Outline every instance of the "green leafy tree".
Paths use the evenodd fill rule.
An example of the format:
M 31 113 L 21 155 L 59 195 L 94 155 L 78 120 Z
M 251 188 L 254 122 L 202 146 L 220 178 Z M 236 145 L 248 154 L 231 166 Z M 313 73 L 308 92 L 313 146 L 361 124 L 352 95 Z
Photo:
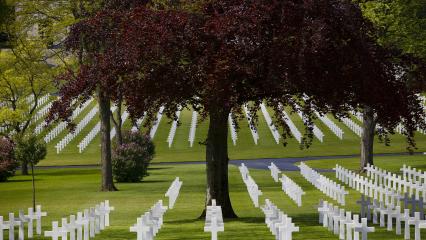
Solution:
M 361 5 L 365 16 L 371 20 L 376 26 L 378 28 L 379 42 L 383 45 L 390 47 L 396 47 L 407 53 L 411 53 L 422 58 L 426 58 L 426 2 L 423 0 L 371 0 L 369 1 L 361 1 Z
M 43 54 L 41 49 L 33 42 L 26 42 L 22 44 L 15 46 L 13 50 L 2 50 L 0 53 L 0 100 L 3 104 L 0 107 L 0 125 L 4 130 L 1 134 L 8 136 L 15 136 L 19 138 L 24 135 L 35 126 L 34 117 L 37 112 L 40 98 L 52 91 L 52 75 L 54 71 L 43 59 Z M 23 174 L 28 174 L 27 165 L 23 161 L 22 170 Z M 33 101 L 28 101 L 28 97 L 32 97 Z
M 412 55 L 420 59 L 418 63 L 414 64 L 410 74 L 407 74 L 408 78 L 406 84 L 412 88 L 417 89 L 418 92 L 426 90 L 425 72 L 426 48 L 426 2 L 423 0 L 357 0 L 361 7 L 364 15 L 373 23 L 376 29 L 375 33 L 379 44 L 389 49 L 393 49 L 398 53 Z M 365 104 L 362 109 L 363 115 L 363 134 L 361 138 L 361 153 L 360 170 L 363 171 L 364 166 L 368 163 L 373 165 L 373 148 L 377 122 L 377 118 L 376 109 Z M 390 142 L 386 136 L 383 140 L 386 144 Z M 410 148 L 408 150 L 412 151 L 414 149 Z
M 33 135 L 27 135 L 17 139 L 17 143 L 15 149 L 15 156 L 18 161 L 24 162 L 29 164 L 31 168 L 32 182 L 32 193 L 33 197 L 32 200 L 34 209 L 35 209 L 36 201 L 35 174 L 34 166 L 46 157 L 47 152 L 47 148 L 45 143 Z

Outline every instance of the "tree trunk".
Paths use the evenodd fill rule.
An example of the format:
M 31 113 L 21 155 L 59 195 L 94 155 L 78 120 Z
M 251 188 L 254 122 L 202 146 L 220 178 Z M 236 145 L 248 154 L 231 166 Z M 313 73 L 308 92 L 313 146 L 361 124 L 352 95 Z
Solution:
M 118 146 L 121 145 L 122 145 L 123 141 L 122 128 L 123 123 L 121 111 L 122 109 L 122 104 L 120 99 L 118 106 L 119 104 L 118 110 L 117 108 L 116 119 L 116 139 L 117 137 L 116 141 Z
M 98 91 L 98 98 L 100 110 L 101 131 L 101 164 L 102 178 L 102 182 L 101 191 L 115 191 L 117 190 L 114 185 L 112 173 L 111 148 L 111 144 L 110 133 L 111 129 L 110 116 L 110 100 L 108 96 L 103 91 Z
M 215 199 L 217 204 L 221 206 L 224 219 L 225 218 L 237 218 L 237 216 L 234 212 L 229 195 L 228 176 L 228 164 L 229 160 L 228 155 L 227 139 L 228 135 L 228 118 L 229 110 L 221 109 L 210 112 L 210 120 L 207 140 L 206 143 L 206 173 L 207 173 L 206 206 L 211 204 L 212 200 Z M 205 209 L 202 216 L 205 216 Z
M 36 209 L 36 197 L 35 182 L 34 164 L 31 163 L 32 179 L 32 191 L 33 195 L 32 197 L 33 209 Z
M 29 175 L 28 167 L 28 163 L 27 161 L 23 161 L 21 164 L 21 174 L 24 175 Z
M 365 106 L 363 112 L 363 132 L 361 138 L 361 152 L 360 167 L 360 171 L 363 172 L 365 171 L 364 166 L 365 168 L 368 164 L 373 165 L 373 150 L 375 130 L 375 125 L 376 127 L 374 116 L 374 112 L 372 108 L 368 106 Z

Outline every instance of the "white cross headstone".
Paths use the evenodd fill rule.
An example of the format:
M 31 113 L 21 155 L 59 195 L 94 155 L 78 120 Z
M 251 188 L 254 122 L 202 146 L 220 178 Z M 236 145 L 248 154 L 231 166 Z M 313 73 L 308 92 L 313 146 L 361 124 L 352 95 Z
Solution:
M 14 213 L 9 213 L 9 221 L 7 223 L 9 227 L 9 240 L 14 240 L 14 230 L 15 226 L 19 226 L 20 222 L 21 221 L 17 221 L 14 216 Z
M 353 223 L 351 212 L 346 212 L 346 219 L 341 223 L 344 223 L 346 225 L 346 239 L 351 240 L 352 240 L 352 231 L 353 227 L 352 223 Z M 343 240 L 345 239 L 345 237 L 340 236 L 340 239 Z
M 24 210 L 19 210 L 19 214 L 17 219 L 16 217 L 16 220 L 19 221 L 19 225 L 18 236 L 19 240 L 24 240 L 25 233 L 24 235 L 24 233 L 25 223 L 29 221 L 29 220 L 25 215 L 23 211 Z
M 69 231 L 67 227 L 68 223 L 67 222 L 67 218 L 62 218 L 61 226 L 62 236 L 62 240 L 67 240 L 68 236 L 68 233 Z
M 396 206 L 395 209 L 389 212 L 388 215 L 387 230 L 390 231 L 392 230 L 393 223 L 393 219 L 395 218 L 396 232 L 397 234 L 401 234 L 401 219 L 400 221 L 401 215 L 401 211 L 400 206 Z
M 56 221 L 52 222 L 52 230 L 50 231 L 45 231 L 44 234 L 45 237 L 51 237 L 52 239 L 53 240 L 59 240 L 60 237 L 63 237 L 63 229 L 59 227 L 58 228 L 58 223 L 59 222 Z
M 130 232 L 136 232 L 137 234 L 137 240 L 142 240 L 149 239 L 147 236 L 151 230 L 149 226 L 144 225 L 143 222 L 142 218 L 137 218 L 137 222 L 134 226 L 130 227 Z
M 283 223 L 277 225 L 279 230 L 278 233 L 278 240 L 292 240 L 292 236 L 293 232 L 297 232 L 299 231 L 299 227 L 296 227 L 290 218 L 285 217 Z
M 361 226 L 359 227 L 355 227 L 354 230 L 356 232 L 360 232 L 362 237 L 362 240 L 367 240 L 367 234 L 370 232 L 374 232 L 375 230 L 375 228 L 373 227 L 368 227 L 367 224 L 367 218 L 362 218 L 361 221 Z
M 109 216 L 112 210 L 113 211 L 116 209 L 112 206 L 110 206 L 110 204 L 109 200 L 105 200 L 104 204 L 105 212 L 105 225 L 106 227 L 110 226 L 110 216 Z
M 47 212 L 42 212 L 41 209 L 41 205 L 37 205 L 36 208 L 35 216 L 37 221 L 36 222 L 36 233 L 39 235 L 41 235 L 42 231 L 41 232 L 42 221 L 42 217 L 43 217 L 47 216 Z
M 426 221 L 420 219 L 420 214 L 419 212 L 415 212 L 414 217 L 410 218 L 409 222 L 408 220 L 409 225 L 414 225 L 415 229 L 415 240 L 421 240 L 420 231 L 420 225 L 422 224 L 426 224 Z
M 328 202 L 326 201 L 320 200 L 320 202 L 318 206 L 319 218 L 319 223 L 323 223 L 325 213 L 328 211 Z
M 217 235 L 219 231 L 223 231 L 223 227 L 221 228 L 218 224 L 216 215 L 211 217 L 211 222 L 210 226 L 205 227 L 204 230 L 207 231 L 211 232 L 211 240 L 217 240 Z
M 99 226 L 100 230 L 104 230 L 105 228 L 105 216 L 107 212 L 105 208 L 105 203 L 103 202 L 101 202 L 100 205 L 96 205 L 95 212 L 99 220 Z
M 97 229 L 95 221 L 96 215 L 95 217 L 95 212 L 94 208 L 90 208 L 88 212 L 89 226 L 89 236 L 91 237 L 95 237 L 96 229 L 95 231 L 96 227 Z M 86 215 L 86 212 L 85 213 Z
M 33 238 L 33 224 L 34 220 L 37 220 L 37 216 L 36 216 L 33 208 L 28 208 L 28 215 L 25 215 L 25 216 L 28 220 L 28 236 L 29 238 Z
M 175 202 L 179 194 L 183 182 L 179 180 L 179 177 L 176 177 L 167 191 L 165 195 L 167 197 L 169 197 L 169 209 L 173 209 Z
M 338 214 L 334 215 L 333 218 L 333 224 L 334 222 L 333 230 L 335 231 L 333 231 L 335 235 L 339 235 L 339 232 L 341 228 L 339 228 L 339 225 L 340 221 L 345 219 L 345 211 L 344 209 L 340 209 L 340 213 L 339 211 Z
M 4 222 L 3 217 L 4 216 L 0 216 L 0 240 L 3 240 L 3 234 L 4 230 L 8 230 L 9 229 L 9 225 Z
M 87 216 L 88 216 L 88 211 L 87 209 L 83 211 L 87 212 L 83 215 L 82 211 L 77 213 L 77 218 L 75 222 L 77 227 L 77 240 L 89 240 L 89 219 L 84 217 Z
M 404 209 L 404 213 L 401 220 L 405 222 L 404 227 L 404 238 L 405 240 L 410 239 L 410 226 L 409 222 L 411 219 L 410 214 L 410 210 L 408 209 Z

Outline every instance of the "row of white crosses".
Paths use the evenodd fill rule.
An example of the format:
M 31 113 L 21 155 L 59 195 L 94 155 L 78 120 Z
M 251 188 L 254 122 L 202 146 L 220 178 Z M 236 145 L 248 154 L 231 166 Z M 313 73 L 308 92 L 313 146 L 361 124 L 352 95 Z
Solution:
M 243 107 L 246 118 L 248 122 L 248 125 L 252 135 L 254 143 L 257 145 L 258 143 L 259 137 L 256 126 L 255 127 L 252 123 L 252 118 L 251 114 L 246 105 L 243 106 Z
M 92 102 L 94 98 L 90 98 L 90 99 L 80 106 L 73 111 L 73 116 L 72 114 L 71 120 L 75 120 Z M 45 122 L 41 122 L 35 129 L 35 132 L 37 135 L 41 133 L 44 129 L 46 127 L 46 123 Z M 61 129 L 59 133 L 58 131 L 58 134 L 66 128 L 67 124 L 66 122 L 61 122 L 57 127 L 59 128 L 57 129 Z M 49 142 L 51 140 L 53 140 L 49 138 Z M 58 127 L 60 125 L 62 126 Z
M 359 240 L 359 235 L 361 234 L 361 240 L 367 240 L 368 233 L 376 231 L 374 227 L 368 227 L 367 222 L 368 224 L 367 218 L 362 218 L 360 223 L 359 215 L 355 214 L 352 215 L 352 213 L 339 208 L 338 206 L 334 206 L 326 201 L 321 201 L 318 207 L 319 217 L 319 223 L 325 228 L 332 232 L 336 235 L 338 235 L 340 240 Z
M 54 128 L 44 137 L 44 141 L 47 143 L 51 142 L 54 139 L 67 128 L 67 123 L 65 122 L 61 122 Z M 73 113 L 71 120 L 75 120 L 79 114 L 78 112 L 80 112 L 84 109 L 82 109 L 77 112 Z M 95 106 L 91 111 L 91 112 L 98 108 L 98 106 Z M 88 107 L 85 105 L 83 105 L 82 108 L 84 107 L 84 108 Z M 89 113 L 90 115 L 90 112 Z
M 415 232 L 414 240 L 421 240 L 421 229 L 426 227 L 426 220 L 423 220 L 421 216 L 425 213 L 419 212 L 410 213 L 414 210 L 412 209 L 405 208 L 403 213 L 401 213 L 401 207 L 389 205 L 386 208 L 384 204 L 385 203 L 374 200 L 372 204 L 369 197 L 366 198 L 363 194 L 360 201 L 356 202 L 361 205 L 361 215 L 365 216 L 369 219 L 371 219 L 371 211 L 372 215 L 373 223 L 376 224 L 380 223 L 380 227 L 384 227 L 386 226 L 388 231 L 393 231 L 393 219 L 395 219 L 395 230 L 397 235 L 401 235 L 401 222 L 404 222 L 404 240 L 410 240 L 410 228 L 413 224 Z M 378 219 L 378 214 L 380 214 L 380 221 Z M 405 207 L 409 204 L 405 203 Z M 416 201 L 418 200 L 412 199 Z
M 54 103 L 50 102 L 49 103 L 45 105 L 45 106 L 38 110 L 31 120 L 33 123 L 38 121 L 43 118 L 43 117 L 47 115 L 47 114 L 50 110 L 53 104 Z
M 122 117 L 122 124 L 125 123 L 129 116 L 129 112 L 127 111 L 126 111 L 122 114 L 121 119 Z M 117 135 L 117 131 L 116 127 L 113 127 L 110 132 L 110 138 L 111 140 Z
M 232 119 L 232 115 L 231 112 L 228 116 L 228 123 L 230 131 L 232 141 L 234 146 L 236 145 L 236 142 L 238 138 L 235 124 L 233 118 Z
M 81 154 L 93 140 L 97 135 L 100 132 L 101 124 L 99 121 L 95 126 L 80 142 L 77 146 L 79 149 L 79 153 Z
M 325 115 L 321 116 L 317 111 L 315 113 L 320 120 L 335 134 L 338 138 L 342 140 L 344 135 L 344 133 L 342 129 L 338 126 L 331 120 Z
M 282 174 L 282 176 L 280 180 L 282 183 L 282 190 L 296 203 L 298 207 L 301 207 L 302 205 L 302 195 L 305 195 L 305 193 L 302 188 L 291 179 L 287 176 L 284 174 Z
M 282 112 L 284 116 L 283 115 L 283 119 L 290 129 L 290 130 L 292 134 L 299 143 L 301 143 L 302 139 L 302 135 L 301 133 L 294 124 L 290 117 L 289 116 L 284 109 L 285 108 L 281 105 L 283 104 L 279 104 L 279 108 Z
M 384 202 L 384 206 L 392 206 L 399 205 L 400 195 L 398 192 L 384 186 L 375 182 L 371 179 L 369 179 L 354 172 L 344 168 L 336 164 L 336 166 L 334 169 L 336 173 L 336 178 L 350 187 L 356 190 L 362 194 L 364 194 L 380 202 Z
M 15 240 L 15 226 L 18 227 L 18 239 L 21 240 L 25 239 L 25 224 L 27 224 L 27 238 L 33 238 L 34 234 L 34 220 L 36 223 L 36 234 L 41 236 L 42 232 L 41 228 L 42 224 L 42 217 L 47 216 L 47 213 L 41 211 L 41 205 L 36 205 L 36 211 L 32 208 L 28 208 L 28 214 L 26 215 L 23 210 L 20 210 L 18 217 L 15 217 L 14 213 L 9 213 L 9 221 L 4 221 L 3 216 L 0 216 L 0 240 L 4 240 L 4 231 L 8 229 L 8 240 Z
M 159 112 L 157 114 L 156 119 L 153 126 L 152 127 L 150 131 L 150 138 L 153 139 L 154 139 L 156 133 L 160 124 L 163 114 L 164 108 L 165 108 L 163 105 L 161 108 L 160 106 Z
M 137 218 L 137 223 L 130 227 L 130 232 L 136 232 L 137 236 L 137 240 L 152 240 L 157 234 L 161 228 L 163 224 L 163 217 L 168 208 L 164 206 L 162 200 L 160 200 L 152 206 L 148 212 L 146 212 L 141 216 Z
M 361 112 L 357 111 L 351 111 L 351 114 L 357 118 L 360 122 L 363 122 L 363 114 Z
M 415 168 L 413 168 L 404 164 L 402 168 L 400 169 L 403 175 L 403 178 L 410 182 L 416 183 L 418 182 L 422 184 L 426 184 L 426 171 L 418 170 Z
M 98 204 L 94 207 L 86 209 L 82 212 L 78 212 L 77 215 L 70 215 L 68 221 L 68 218 L 62 218 L 60 227 L 58 221 L 52 221 L 52 230 L 43 232 L 45 237 L 49 237 L 53 240 L 59 240 L 60 237 L 62 240 L 70 238 L 70 240 L 88 240 L 94 237 L 107 227 L 110 226 L 110 214 L 114 209 L 114 207 L 110 206 L 109 201 L 105 199 L 105 201 Z
M 218 206 L 215 199 L 213 199 L 211 205 L 207 206 L 206 215 L 205 221 L 204 232 L 210 232 L 211 234 L 211 240 L 217 240 L 218 238 L 218 232 L 224 232 L 224 224 L 221 206 Z
M 402 217 L 408 221 L 410 218 L 418 218 L 421 220 L 425 219 L 423 198 L 416 199 L 414 193 L 410 199 L 408 192 L 406 192 L 403 198 L 399 192 L 389 188 L 385 188 L 382 184 L 378 185 L 373 183 L 371 179 L 368 180 L 348 170 L 336 165 L 336 178 L 355 188 L 363 194 L 361 200 L 356 202 L 361 206 L 361 216 L 366 217 L 369 221 L 371 218 L 371 209 L 373 212 L 373 223 L 377 223 L 377 214 L 380 213 L 380 226 L 385 226 L 385 215 L 388 215 L 388 231 L 392 230 L 392 218 L 396 218 L 397 224 Z M 405 210 L 404 215 L 401 214 L 400 200 L 403 200 Z M 400 227 L 396 226 L 396 233 L 400 235 Z M 374 198 L 373 203 L 371 202 L 370 198 Z M 369 197 L 365 198 L 364 194 Z M 409 229 L 405 231 L 409 231 Z
M 66 136 L 57 143 L 55 147 L 57 151 L 57 155 L 84 129 L 97 114 L 100 108 L 96 107 L 95 107 L 78 123 L 73 132 L 69 132 Z
M 179 177 L 176 177 L 167 191 L 165 195 L 165 196 L 169 198 L 169 209 L 173 209 L 175 203 L 179 195 L 183 182 L 181 181 L 180 181 Z
M 360 126 L 351 119 L 346 117 L 344 118 L 342 118 L 342 122 L 349 128 L 357 135 L 360 137 L 362 136 L 363 130 L 361 126 Z
M 296 203 L 299 207 L 302 206 L 302 197 L 305 193 L 299 185 L 298 185 L 292 180 L 285 175 L 283 173 L 281 178 L 279 178 L 279 174 L 281 173 L 280 169 L 272 162 L 271 161 L 271 165 L 267 167 L 270 169 L 272 178 L 273 178 L 275 182 L 279 182 L 279 180 L 282 184 L 282 189 L 292 200 L 296 202 Z
M 37 108 L 47 103 L 50 99 L 50 94 L 47 94 L 38 99 L 36 108 Z M 27 98 L 27 102 L 30 106 L 31 109 L 31 104 L 34 100 L 34 94 L 33 96 L 32 94 L 29 102 Z
M 324 134 L 314 123 L 313 126 L 313 133 L 316 138 L 321 142 L 323 142 L 325 134 L 324 136 Z M 303 121 L 305 124 L 306 126 L 307 124 L 307 120 L 303 114 L 298 108 L 297 111 L 297 112 L 299 116 Z M 299 107 L 298 104 L 297 107 Z
M 262 194 L 262 193 L 258 186 L 251 176 L 250 176 L 248 168 L 246 167 L 244 163 L 243 162 L 239 168 L 240 172 L 243 180 L 246 185 L 249 195 L 253 203 L 256 208 L 259 207 L 259 196 L 263 195 Z
M 195 136 L 197 124 L 197 119 L 198 115 L 197 111 L 194 110 L 192 113 L 191 124 L 188 140 L 190 144 L 190 147 L 193 147 L 193 144 L 195 140 Z
M 175 112 L 177 119 L 173 121 L 170 129 L 169 134 L 166 141 L 168 144 L 169 148 L 171 148 L 176 132 L 176 131 L 178 124 L 180 118 L 181 110 L 179 110 Z
M 311 168 L 303 162 L 301 162 L 300 166 L 299 166 L 301 174 L 304 178 L 325 194 L 335 200 L 340 204 L 344 206 L 345 204 L 345 197 L 348 193 L 349 192 L 345 191 L 345 187 L 340 185 L 317 172 L 317 171 Z
M 77 146 L 79 150 L 80 155 L 94 139 L 97 136 L 101 129 L 101 122 L 99 121 L 91 131 L 81 140 Z M 111 132 L 110 136 L 112 140 L 112 138 L 116 133 L 115 126 Z M 114 111 L 118 108 L 115 105 L 110 108 L 111 112 L 116 112 Z M 127 118 L 128 114 L 126 117 Z M 124 114 L 123 116 L 125 116 Z
M 398 215 L 400 211 L 400 201 L 404 200 L 404 207 L 409 210 L 409 214 L 414 217 L 416 209 L 418 209 L 420 219 L 424 219 L 424 206 L 423 197 L 419 197 L 414 194 L 412 194 L 410 199 L 408 191 L 405 193 L 404 197 L 401 196 L 400 191 L 396 191 L 390 188 L 386 188 L 381 184 L 373 183 L 371 179 L 367 179 L 336 164 L 336 178 L 347 184 L 362 193 L 363 195 L 362 199 L 356 203 L 361 204 L 361 215 L 364 216 L 367 212 L 367 218 L 370 219 L 370 209 L 374 209 L 374 213 L 379 212 L 383 214 L 393 213 Z M 377 217 L 373 215 L 373 222 L 377 223 Z M 370 198 L 374 199 L 373 206 L 371 202 Z M 364 200 L 364 194 L 369 197 Z M 382 223 L 382 218 L 381 220 L 381 225 L 385 225 Z
M 420 181 L 413 182 L 403 176 L 395 174 L 379 168 L 376 166 L 367 164 L 365 168 L 367 172 L 367 176 L 371 177 L 377 185 L 383 185 L 384 187 L 393 189 L 395 191 L 403 193 L 409 193 L 410 195 L 415 194 L 417 200 L 420 196 L 421 191 L 423 199 L 426 199 L 426 184 L 422 184 Z
M 269 167 L 268 165 L 268 169 L 269 168 L 271 172 L 271 176 L 274 180 L 275 182 L 279 182 L 279 175 L 281 172 L 281 171 L 272 161 Z
M 277 144 L 279 144 L 279 140 L 281 136 L 278 130 L 274 124 L 270 115 L 264 103 L 262 103 L 260 104 L 261 110 L 268 126 L 274 139 Z
M 265 206 L 260 206 L 265 216 L 265 222 L 268 227 L 270 231 L 275 237 L 275 239 L 280 240 L 292 240 L 293 232 L 299 232 L 299 227 L 295 226 L 295 225 L 292 221 L 292 219 L 285 214 L 275 205 L 268 199 L 265 199 Z

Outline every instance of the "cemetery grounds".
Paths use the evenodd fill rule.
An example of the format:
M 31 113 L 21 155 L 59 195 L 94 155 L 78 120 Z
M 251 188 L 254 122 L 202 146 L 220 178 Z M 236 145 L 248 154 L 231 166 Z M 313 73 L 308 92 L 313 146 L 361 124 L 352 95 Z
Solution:
M 184 182 L 174 208 L 167 211 L 164 216 L 164 224 L 155 239 L 210 239 L 210 233 L 203 233 L 204 219 L 199 217 L 204 208 L 205 186 L 205 165 L 189 163 L 203 161 L 205 154 L 203 145 L 198 144 L 206 136 L 208 123 L 204 122 L 197 126 L 194 147 L 189 147 L 188 136 L 191 119 L 191 111 L 185 109 L 181 115 L 182 125 L 177 128 L 173 143 L 170 149 L 166 141 L 170 128 L 170 121 L 163 118 L 154 139 L 157 153 L 149 171 L 150 175 L 140 183 L 117 183 L 118 192 L 99 192 L 100 171 L 97 167 L 99 156 L 99 135 L 80 155 L 76 146 L 98 122 L 98 115 L 69 144 L 60 154 L 56 154 L 55 144 L 67 134 L 66 130 L 48 144 L 49 154 L 39 165 L 50 167 L 36 169 L 37 201 L 49 215 L 43 219 L 43 231 L 51 229 L 51 222 L 56 221 L 108 199 L 115 210 L 111 214 L 111 226 L 102 231 L 93 239 L 136 239 L 136 234 L 129 232 L 129 227 L 136 223 L 136 218 L 148 211 L 151 206 L 161 199 L 167 204 L 167 199 L 164 195 L 173 180 L 178 176 Z M 359 137 L 342 123 L 329 116 L 345 133 L 344 140 L 339 140 L 319 119 L 315 122 L 325 135 L 323 144 L 315 138 L 313 146 L 302 151 L 294 138 L 288 140 L 289 144 L 286 148 L 275 142 L 263 116 L 259 112 L 259 143 L 255 145 L 246 120 L 242 118 L 235 147 L 230 137 L 228 142 L 230 159 L 246 159 L 350 155 L 359 153 Z M 303 207 L 298 207 L 281 189 L 281 184 L 273 181 L 269 170 L 250 169 L 250 174 L 256 182 L 263 194 L 259 201 L 263 206 L 265 199 L 269 199 L 291 218 L 301 231 L 293 233 L 293 239 L 338 239 L 338 237 L 318 223 L 318 215 L 317 206 L 320 199 L 336 203 L 304 179 L 299 171 L 283 172 L 300 186 L 306 194 L 302 196 Z M 239 218 L 235 220 L 225 220 L 225 231 L 218 234 L 220 239 L 275 239 L 265 224 L 265 216 L 259 208 L 255 208 L 252 202 L 236 165 L 230 165 L 229 175 L 231 200 L 235 211 Z M 22 176 L 18 174 L 7 182 L 0 184 L 0 215 L 7 216 L 9 212 L 16 212 L 20 209 L 26 209 L 31 206 L 31 176 Z M 375 163 L 379 167 L 398 174 L 403 164 L 426 170 L 426 155 L 402 156 L 389 156 L 375 157 Z M 359 162 L 358 157 L 306 161 L 308 166 L 318 169 L 332 169 L 337 164 L 352 170 L 358 170 Z M 375 153 L 399 153 L 405 151 L 406 144 L 403 135 L 395 134 L 390 147 L 376 141 L 375 146 Z M 368 234 L 368 239 L 403 239 L 403 235 L 396 235 L 394 231 L 388 232 L 386 228 L 373 225 L 377 231 Z M 355 203 L 361 197 L 360 193 L 346 186 L 349 193 L 346 197 L 345 211 L 359 212 L 359 206 Z M 426 152 L 426 135 L 419 133 L 416 138 L 419 152 Z M 295 114 L 291 114 L 291 118 L 297 128 L 303 133 L 303 121 Z M 94 102 L 75 119 L 77 123 L 94 107 Z M 320 172 L 325 176 L 339 183 L 334 172 Z M 34 239 L 49 239 L 37 235 Z M 125 127 L 130 128 L 130 122 L 126 121 Z M 422 229 L 422 235 L 426 237 L 426 230 Z M 185 162 L 185 164 L 174 164 L 177 162 Z M 352 116 L 353 121 L 358 122 L 356 118 Z

